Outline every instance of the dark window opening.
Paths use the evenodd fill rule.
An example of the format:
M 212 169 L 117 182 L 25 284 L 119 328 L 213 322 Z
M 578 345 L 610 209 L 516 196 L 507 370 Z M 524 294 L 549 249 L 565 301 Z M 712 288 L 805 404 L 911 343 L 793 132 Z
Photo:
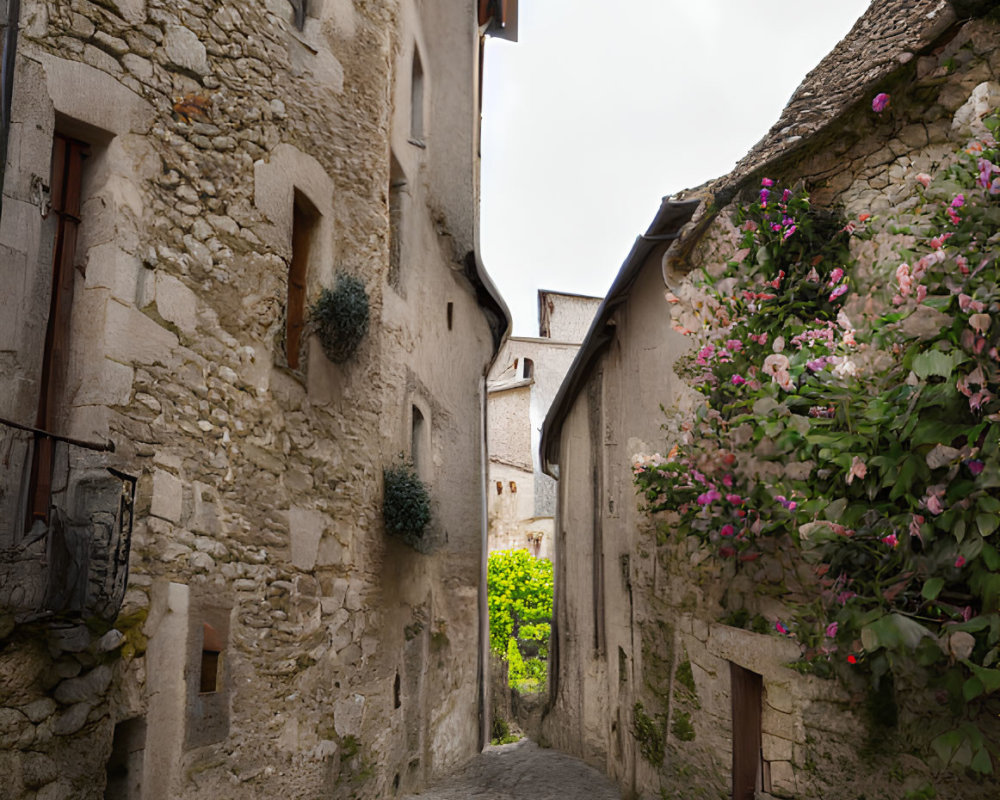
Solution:
M 522 375 L 524 379 L 529 379 L 533 378 L 533 373 L 534 365 L 532 359 L 525 358 L 523 362 L 523 368 Z
M 422 479 L 426 479 L 427 460 L 426 447 L 426 422 L 422 413 L 418 407 L 414 405 L 412 409 L 411 448 L 411 458 L 417 473 Z
M 496 480 L 496 490 L 498 495 L 501 495 L 503 490 L 503 482 L 498 480 L 497 482 Z
M 53 142 L 51 182 L 51 211 L 55 216 L 51 294 L 39 385 L 39 392 L 35 428 L 53 432 L 57 425 L 59 407 L 70 349 L 71 317 L 74 286 L 77 237 L 81 219 L 83 160 L 89 153 L 88 144 L 56 133 Z M 44 437 L 35 440 L 29 488 L 29 503 L 26 529 L 30 530 L 35 521 L 47 522 L 52 486 L 54 451 L 54 440 Z
M 396 671 L 394 682 L 394 708 L 397 709 L 401 707 L 401 679 L 398 670 Z
M 402 243 L 403 221 L 403 196 L 407 183 L 405 175 L 394 154 L 390 154 L 389 209 L 389 262 L 388 283 L 395 288 L 399 287 L 401 265 L 403 250 Z
M 411 76 L 411 118 L 410 137 L 419 144 L 423 144 L 424 134 L 424 75 L 419 51 L 414 47 Z
M 219 674 L 221 653 L 223 649 L 221 638 L 215 628 L 207 623 L 203 623 L 203 642 L 200 669 L 199 692 L 203 694 L 217 692 L 219 687 Z
M 515 481 L 509 481 L 509 486 L 511 494 L 512 493 L 516 493 L 517 491 L 517 485 Z
M 447 322 L 447 326 L 448 330 L 452 330 L 453 326 L 453 311 L 454 305 L 452 302 L 448 302 L 446 312 Z
M 288 277 L 288 295 L 286 309 L 285 349 L 287 365 L 293 369 L 300 369 L 300 355 L 305 318 L 306 283 L 310 251 L 318 224 L 320 214 L 307 198 L 295 191 L 293 208 L 292 251 Z
M 133 718 L 119 723 L 115 726 L 111 754 L 106 766 L 107 781 L 104 796 L 105 800 L 139 800 L 142 794 L 142 766 L 146 735 L 146 720 L 142 718 Z
M 758 792 L 764 791 L 764 775 L 762 755 L 762 706 L 763 684 L 761 675 L 730 662 L 732 725 L 732 800 L 754 800 Z

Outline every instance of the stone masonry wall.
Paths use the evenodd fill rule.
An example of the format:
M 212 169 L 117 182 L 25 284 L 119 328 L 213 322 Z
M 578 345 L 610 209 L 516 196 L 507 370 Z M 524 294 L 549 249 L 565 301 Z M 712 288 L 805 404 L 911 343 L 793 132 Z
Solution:
M 10 798 L 101 798 L 119 760 L 142 797 L 384 797 L 413 788 L 478 750 L 479 579 L 482 514 L 482 375 L 493 348 L 492 331 L 450 243 L 474 241 L 470 218 L 432 210 L 429 196 L 474 189 L 475 154 L 467 147 L 466 181 L 435 185 L 435 139 L 409 157 L 412 201 L 404 250 L 410 293 L 389 287 L 389 148 L 407 140 L 392 102 L 396 83 L 409 80 L 412 43 L 463 62 L 463 70 L 427 74 L 428 91 L 450 96 L 452 117 L 428 120 L 444 152 L 451 126 L 460 145 L 475 138 L 476 18 L 470 2 L 310 2 L 301 32 L 286 1 L 24 0 L 0 244 L 13 269 L 5 333 L 3 416 L 32 421 L 52 265 L 40 213 L 54 129 L 89 142 L 68 371 L 62 401 L 63 433 L 116 444 L 115 454 L 90 458 L 139 476 L 128 589 L 116 629 L 100 638 L 83 627 L 0 626 L 0 763 Z M 301 195 L 317 212 L 305 282 L 310 302 L 340 269 L 361 278 L 370 297 L 371 330 L 352 361 L 334 365 L 309 335 L 298 370 L 286 366 L 284 335 L 294 198 Z M 410 450 L 411 406 L 423 407 L 431 429 L 432 551 L 425 556 L 385 538 L 380 511 L 382 469 Z M 221 636 L 217 691 L 198 690 L 210 636 Z M 445 47 L 435 31 L 444 19 L 467 35 Z M 475 200 L 449 195 L 449 203 L 467 210 Z M 451 150 L 450 171 L 463 171 Z

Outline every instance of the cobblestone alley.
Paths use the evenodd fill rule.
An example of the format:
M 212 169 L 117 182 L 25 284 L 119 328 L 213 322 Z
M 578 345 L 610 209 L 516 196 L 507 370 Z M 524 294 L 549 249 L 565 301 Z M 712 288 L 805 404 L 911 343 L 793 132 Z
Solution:
M 614 785 L 602 774 L 578 759 L 554 750 L 541 748 L 527 738 L 514 743 L 500 746 L 488 746 L 484 752 L 473 759 L 446 781 L 419 794 L 405 796 L 406 800 L 538 800 L 620 800 L 620 794 Z

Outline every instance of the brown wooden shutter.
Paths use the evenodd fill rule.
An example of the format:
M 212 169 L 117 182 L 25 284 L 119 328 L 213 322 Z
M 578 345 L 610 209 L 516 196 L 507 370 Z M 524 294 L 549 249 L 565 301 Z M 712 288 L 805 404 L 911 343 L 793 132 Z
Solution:
M 306 199 L 296 193 L 293 211 L 292 254 L 288 278 L 288 296 L 286 310 L 286 358 L 289 368 L 299 369 L 301 343 L 305 320 L 306 282 L 311 242 L 316 224 L 318 213 Z
M 54 431 L 68 361 L 77 237 L 80 221 L 82 186 L 82 163 L 89 149 L 85 143 L 56 134 L 54 138 L 51 183 L 51 211 L 57 216 L 53 252 L 53 271 L 49 314 L 43 353 L 38 405 L 35 426 L 41 430 Z M 47 520 L 51 494 L 54 441 L 46 437 L 37 437 L 31 473 L 29 517 L 27 523 L 29 529 L 35 519 Z
M 732 744 L 732 800 L 754 800 L 755 792 L 761 788 L 762 691 L 763 687 L 761 675 L 745 669 L 730 661 L 732 724 L 733 739 Z

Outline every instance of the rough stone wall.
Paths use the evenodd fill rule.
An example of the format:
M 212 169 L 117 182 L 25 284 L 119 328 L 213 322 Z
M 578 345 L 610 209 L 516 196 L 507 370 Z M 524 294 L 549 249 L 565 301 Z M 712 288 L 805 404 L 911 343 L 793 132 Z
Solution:
M 590 386 L 582 388 L 560 429 L 560 492 L 553 692 L 543 730 L 550 742 L 607 769 L 629 796 L 729 796 L 733 721 L 730 706 L 730 662 L 763 676 L 762 752 L 770 797 L 912 798 L 932 782 L 940 797 L 993 797 L 995 783 L 933 772 L 912 752 L 922 704 L 901 708 L 898 731 L 874 734 L 858 702 L 837 683 L 802 675 L 786 666 L 800 655 L 796 646 L 763 630 L 785 613 L 779 598 L 759 596 L 753 589 L 762 575 L 709 567 L 695 547 L 668 539 L 669 517 L 650 520 L 638 513 L 628 465 L 630 453 L 670 450 L 673 432 L 658 432 L 660 402 L 682 404 L 671 365 L 678 352 L 665 304 L 642 306 L 643 297 L 662 294 L 659 259 L 650 258 L 617 316 L 616 338 L 590 371 Z M 975 116 L 1000 101 L 1000 31 L 994 22 L 975 20 L 959 25 L 908 60 L 878 86 L 892 96 L 891 110 L 879 116 L 871 111 L 871 96 L 859 96 L 839 120 L 783 158 L 759 165 L 744 191 L 752 197 L 763 174 L 785 185 L 805 184 L 815 205 L 840 208 L 849 220 L 861 214 L 907 214 L 921 203 L 915 175 L 934 172 L 975 134 Z M 700 232 L 688 266 L 710 268 L 732 256 L 734 235 L 729 204 Z M 908 239 L 885 226 L 870 240 L 853 242 L 858 268 L 892 274 Z M 725 596 L 766 622 L 759 633 L 719 624 Z M 607 507 L 597 510 L 589 489 L 596 482 Z M 639 349 L 648 330 L 660 339 L 647 350 Z M 599 415 L 592 412 L 594 392 L 602 398 Z M 603 615 L 606 642 L 594 633 Z M 604 698 L 597 708 L 587 698 Z
M 482 381 L 494 336 L 462 266 L 474 239 L 477 36 L 473 3 L 453 0 L 425 4 L 336 0 L 309 4 L 303 31 L 295 29 L 291 4 L 281 2 L 25 0 L 22 15 L 0 246 L 14 291 L 3 293 L 3 416 L 32 423 L 51 279 L 51 236 L 42 218 L 54 129 L 89 142 L 71 336 L 60 433 L 116 444 L 114 455 L 87 455 L 91 466 L 112 465 L 139 477 L 130 579 L 116 634 L 96 640 L 80 625 L 60 631 L 4 623 L 0 665 L 0 757 L 11 797 L 103 797 L 114 743 L 146 797 L 285 796 L 383 797 L 412 789 L 478 750 L 480 641 L 478 602 L 482 531 Z M 371 330 L 352 361 L 333 365 L 308 335 L 299 369 L 289 369 L 283 349 L 294 198 L 303 196 L 317 213 L 306 277 L 309 302 L 342 270 L 362 278 L 370 298 Z M 419 554 L 385 537 L 380 513 L 382 469 L 411 450 L 412 408 L 420 408 L 430 428 L 431 553 Z M 410 60 L 414 40 L 425 50 L 427 136 L 422 148 L 408 142 Z M 388 205 L 390 148 L 408 170 L 407 229 L 390 232 Z M 207 624 L 222 640 L 216 693 L 198 691 Z M 404 236 L 402 286 L 388 285 L 389 239 Z

